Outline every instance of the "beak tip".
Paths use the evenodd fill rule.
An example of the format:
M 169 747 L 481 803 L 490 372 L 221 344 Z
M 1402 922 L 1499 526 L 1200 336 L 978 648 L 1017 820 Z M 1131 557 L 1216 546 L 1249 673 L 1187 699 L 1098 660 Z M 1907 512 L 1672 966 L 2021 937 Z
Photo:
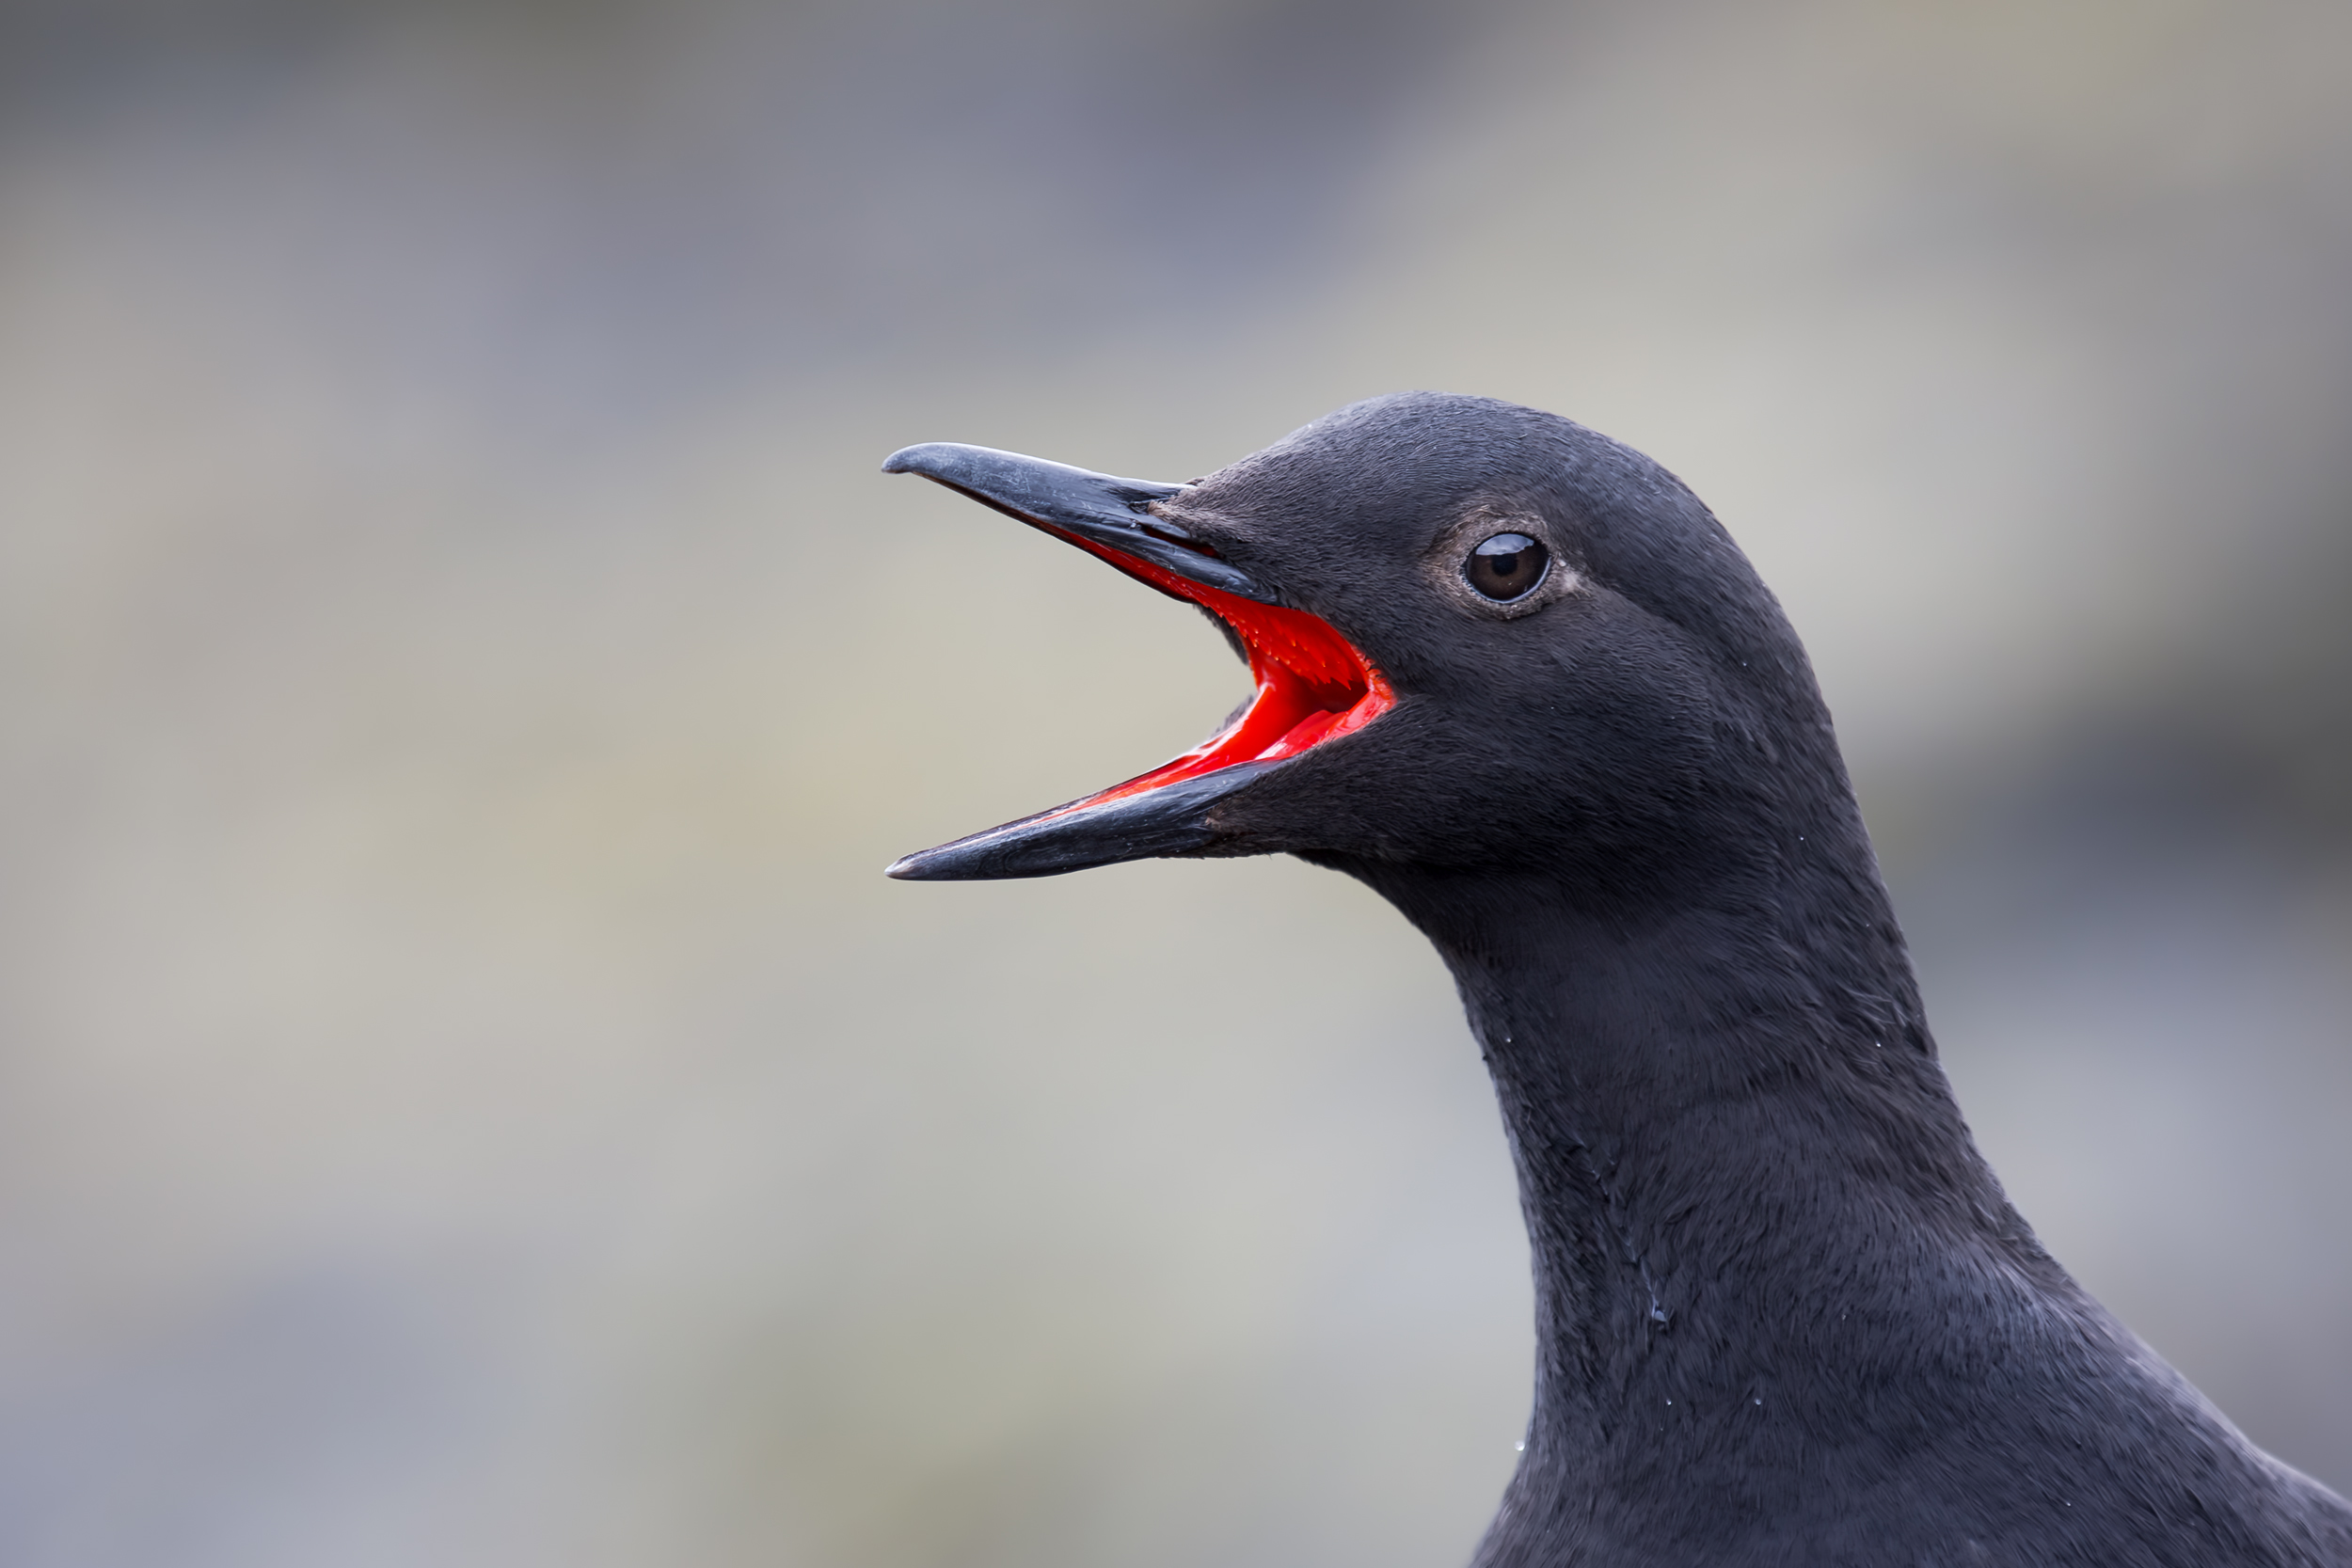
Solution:
M 886 457 L 881 467 L 882 472 L 891 474 L 912 472 L 930 477 L 936 475 L 944 459 L 951 457 L 959 450 L 953 443 L 917 443 L 899 449 Z
M 943 881 L 986 879 L 995 875 L 983 862 L 967 851 L 965 841 L 957 842 L 903 855 L 884 869 L 883 875 L 890 879 L 903 881 Z

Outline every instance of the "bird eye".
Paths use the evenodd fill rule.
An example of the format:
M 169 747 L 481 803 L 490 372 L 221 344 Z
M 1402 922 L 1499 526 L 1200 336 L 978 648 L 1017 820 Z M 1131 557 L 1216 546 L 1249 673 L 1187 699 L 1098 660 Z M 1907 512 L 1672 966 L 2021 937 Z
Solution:
M 1525 534 L 1508 532 L 1490 537 L 1478 546 L 1464 563 L 1464 578 L 1476 592 L 1494 601 L 1513 600 L 1534 589 L 1544 578 L 1549 555 L 1545 546 Z

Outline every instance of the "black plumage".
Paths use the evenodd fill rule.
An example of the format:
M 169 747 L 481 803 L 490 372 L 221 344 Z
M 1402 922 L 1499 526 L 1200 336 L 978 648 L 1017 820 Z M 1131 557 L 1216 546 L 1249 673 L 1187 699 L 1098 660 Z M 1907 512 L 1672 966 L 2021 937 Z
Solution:
M 1150 855 L 1291 853 L 1359 878 L 1432 941 L 1452 971 L 1501 1098 L 1533 1246 L 1539 1331 L 1535 1395 L 1522 1462 L 1474 1561 L 1481 1568 L 1578 1564 L 2352 1564 L 2352 1508 L 2249 1444 L 2212 1405 L 2090 1297 L 2041 1246 L 1974 1146 L 1937 1060 L 1908 958 L 1804 652 L 1771 594 L 1699 499 L 1647 458 L 1563 419 L 1488 400 L 1409 393 L 1352 405 L 1188 486 L 1143 484 L 962 446 L 912 447 L 888 465 L 945 482 L 1210 609 L 1254 660 L 1263 706 L 1288 701 L 1311 715 L 1296 750 L 1232 741 L 1190 766 L 900 862 L 902 878 L 1033 876 Z M 1310 615 L 1362 657 L 1347 679 L 1281 651 Z

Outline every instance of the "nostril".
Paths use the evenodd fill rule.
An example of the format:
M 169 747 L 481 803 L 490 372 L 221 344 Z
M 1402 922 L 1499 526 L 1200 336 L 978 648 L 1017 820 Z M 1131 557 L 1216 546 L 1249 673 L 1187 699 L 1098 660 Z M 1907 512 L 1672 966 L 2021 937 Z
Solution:
M 1172 544 L 1212 559 L 1220 559 L 1217 552 L 1212 547 L 1179 531 L 1145 522 L 1138 525 L 1143 532 L 1152 537 Z

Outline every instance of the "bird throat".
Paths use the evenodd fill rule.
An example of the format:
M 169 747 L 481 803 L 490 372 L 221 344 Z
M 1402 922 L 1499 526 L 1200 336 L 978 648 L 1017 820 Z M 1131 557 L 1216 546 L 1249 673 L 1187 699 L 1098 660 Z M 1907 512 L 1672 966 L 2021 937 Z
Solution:
M 1870 1386 L 1886 1331 L 1912 1312 L 1884 1290 L 1967 1256 L 1963 1270 L 2013 1277 L 2047 1265 L 1971 1143 L 1922 1027 L 1908 962 L 1894 950 L 1844 974 L 1836 1002 L 1726 939 L 1750 914 L 1686 915 L 1635 927 L 1565 908 L 1530 879 L 1481 879 L 1476 889 L 1352 867 L 1430 936 L 1454 974 L 1496 1086 L 1529 1225 L 1538 1316 L 1536 1395 L 1520 1486 L 1542 1486 L 1576 1465 L 1656 1439 L 1654 1416 L 1698 1443 L 1703 1423 L 1760 1415 L 1795 1395 L 1780 1381 L 1791 1367 L 1807 1369 L 1806 1403 Z
M 1200 606 L 1229 627 L 1246 654 L 1254 685 L 1253 696 L 1225 727 L 1201 744 L 1143 774 L 1072 803 L 1050 815 L 1057 816 L 1142 794 L 1241 763 L 1279 761 L 1360 729 L 1395 705 L 1395 691 L 1370 659 L 1329 624 L 1304 610 L 1259 602 L 1183 578 L 1153 563 L 1049 526 L 1048 531 L 1165 594 Z

